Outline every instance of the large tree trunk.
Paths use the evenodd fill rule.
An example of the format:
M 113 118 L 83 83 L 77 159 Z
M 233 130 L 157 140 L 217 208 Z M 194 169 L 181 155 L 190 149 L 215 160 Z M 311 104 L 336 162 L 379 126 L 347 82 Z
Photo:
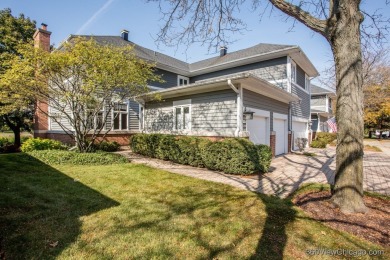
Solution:
M 22 126 L 16 122 L 15 121 L 15 125 L 9 118 L 8 115 L 5 115 L 3 116 L 8 127 L 13 131 L 14 137 L 14 144 L 15 148 L 19 148 L 21 145 L 21 139 L 20 135 L 21 131 L 20 130 Z
M 364 133 L 363 110 L 363 91 L 361 46 L 360 39 L 360 24 L 363 18 L 359 10 L 359 4 L 347 4 L 348 0 L 345 0 L 344 7 L 341 3 L 337 16 L 337 21 L 332 29 L 330 41 L 334 55 L 336 69 L 337 91 L 337 102 L 336 117 L 338 125 L 336 160 L 336 171 L 334 188 L 332 186 L 332 202 L 339 207 L 341 211 L 347 213 L 366 212 L 367 210 L 363 200 L 363 137 Z

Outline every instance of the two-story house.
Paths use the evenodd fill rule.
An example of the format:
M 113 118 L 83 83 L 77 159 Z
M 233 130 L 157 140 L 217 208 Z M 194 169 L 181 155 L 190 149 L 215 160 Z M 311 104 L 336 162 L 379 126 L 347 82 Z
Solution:
M 328 119 L 333 117 L 333 112 L 332 108 L 335 101 L 336 96 L 335 92 L 318 86 L 311 83 L 311 122 L 312 138 L 314 139 L 317 132 L 332 132 L 332 129 L 328 126 L 327 121 Z
M 135 53 L 138 57 L 156 64 L 156 72 L 162 76 L 164 82 L 160 83 L 150 82 L 151 93 L 131 98 L 125 104 L 118 104 L 105 123 L 105 129 L 111 129 L 106 139 L 118 141 L 123 144 L 127 144 L 129 135 L 141 132 L 199 136 L 217 139 L 228 137 L 246 137 L 255 143 L 271 145 L 274 155 L 286 153 L 294 148 L 294 139 L 300 137 L 308 137 L 308 128 L 310 120 L 310 79 L 318 75 L 317 70 L 298 46 L 269 44 L 259 44 L 249 48 L 228 53 L 226 48 L 221 48 L 219 56 L 193 63 L 188 63 L 138 45 L 128 40 L 128 31 L 122 31 L 121 36 L 82 36 L 88 38 L 92 38 L 100 44 L 108 44 L 121 46 L 129 44 L 133 46 Z M 46 126 L 37 130 L 40 136 L 59 139 L 64 134 L 55 122 L 47 122 L 39 124 L 39 120 L 49 120 L 38 116 L 35 125 Z M 157 94 L 162 98 L 158 101 L 149 100 L 150 94 Z M 70 35 L 68 41 L 80 36 Z M 46 33 L 41 28 L 38 33 Z

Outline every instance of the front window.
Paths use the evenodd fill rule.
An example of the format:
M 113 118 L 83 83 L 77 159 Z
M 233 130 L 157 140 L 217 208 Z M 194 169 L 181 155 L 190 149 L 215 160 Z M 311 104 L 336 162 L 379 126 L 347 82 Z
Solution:
M 96 113 L 92 110 L 87 110 L 87 116 L 86 121 L 87 119 L 86 125 L 87 129 L 94 129 L 98 130 L 103 128 L 104 124 L 104 111 L 100 111 Z
M 128 104 L 126 103 L 116 103 L 114 104 L 113 115 L 113 130 L 127 130 L 128 128 Z
M 183 100 L 181 101 L 176 101 L 175 100 L 173 110 L 174 108 L 174 124 L 175 130 L 190 130 L 191 128 L 191 100 Z

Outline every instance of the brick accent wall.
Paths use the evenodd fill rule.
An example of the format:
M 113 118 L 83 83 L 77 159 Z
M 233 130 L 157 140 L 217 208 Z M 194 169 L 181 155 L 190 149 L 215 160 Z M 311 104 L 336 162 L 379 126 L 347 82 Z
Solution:
M 34 137 L 41 137 L 42 133 L 38 133 L 37 131 L 46 130 L 48 130 L 48 115 L 47 117 L 48 111 L 48 104 L 45 102 L 43 102 L 37 101 L 34 113 Z
M 292 143 L 292 133 L 293 132 L 289 131 L 288 136 L 288 153 L 291 153 Z
M 111 134 L 107 134 L 104 138 L 100 136 L 100 137 L 97 138 L 97 141 L 102 141 L 102 140 L 111 142 L 115 142 L 114 141 L 118 143 L 122 146 L 128 146 L 129 144 L 129 139 L 132 134 L 127 133 L 125 134 L 117 134 L 109 133 Z
M 276 135 L 273 131 L 273 133 L 271 133 L 270 138 L 270 145 L 272 153 L 272 157 L 275 157 L 275 153 L 276 141 Z
M 57 140 L 62 142 L 63 143 L 70 145 L 74 145 L 75 143 L 75 142 L 70 136 L 66 134 L 54 133 L 46 133 L 46 137 L 45 138 Z

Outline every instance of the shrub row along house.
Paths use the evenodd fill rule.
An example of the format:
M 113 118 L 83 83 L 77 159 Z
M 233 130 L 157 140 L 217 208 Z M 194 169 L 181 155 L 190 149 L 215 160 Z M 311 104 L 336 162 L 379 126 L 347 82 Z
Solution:
M 92 38 L 100 44 L 108 44 L 116 46 L 132 45 L 138 57 L 156 64 L 155 73 L 160 74 L 164 82 L 153 82 L 149 84 L 153 94 L 160 96 L 160 100 L 150 99 L 150 93 L 129 98 L 128 102 L 116 105 L 105 122 L 105 128 L 112 130 L 107 134 L 106 139 L 124 144 L 128 144 L 128 137 L 135 133 L 164 133 L 207 137 L 213 139 L 219 139 L 227 137 L 245 137 L 257 144 L 270 145 L 274 155 L 284 154 L 295 148 L 295 139 L 300 137 L 309 138 L 310 106 L 310 80 L 318 75 L 317 70 L 298 46 L 269 44 L 259 44 L 249 48 L 229 53 L 225 47 L 221 48 L 219 56 L 192 63 L 188 63 L 138 45 L 128 40 L 128 31 L 123 30 L 121 36 L 82 36 L 88 39 Z M 38 112 L 35 118 L 35 136 L 66 140 L 66 136 L 59 125 Z M 36 44 L 48 49 L 50 44 L 50 34 L 45 27 L 37 30 L 35 37 Z M 66 41 L 71 41 L 79 36 L 71 35 Z M 50 105 L 46 105 L 42 110 L 50 112 Z

